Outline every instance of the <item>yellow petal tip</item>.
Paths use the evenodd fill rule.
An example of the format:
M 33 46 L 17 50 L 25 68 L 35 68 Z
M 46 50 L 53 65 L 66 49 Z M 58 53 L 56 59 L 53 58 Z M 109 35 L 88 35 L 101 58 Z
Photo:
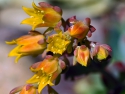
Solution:
M 13 40 L 9 42 L 7 41 L 5 41 L 6 44 L 13 45 L 17 43 L 15 42 L 17 41 Z
M 19 59 L 23 56 L 22 55 L 18 55 L 15 60 L 15 63 L 18 63 Z

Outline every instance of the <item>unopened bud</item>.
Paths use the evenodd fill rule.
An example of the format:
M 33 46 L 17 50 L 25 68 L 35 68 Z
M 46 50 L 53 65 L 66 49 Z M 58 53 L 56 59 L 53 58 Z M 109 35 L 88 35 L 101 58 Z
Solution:
M 89 57 L 89 53 L 90 55 L 89 49 L 84 45 L 80 45 L 82 46 L 77 46 L 77 47 L 74 52 L 74 55 L 77 62 L 84 66 L 87 66 L 87 64 Z

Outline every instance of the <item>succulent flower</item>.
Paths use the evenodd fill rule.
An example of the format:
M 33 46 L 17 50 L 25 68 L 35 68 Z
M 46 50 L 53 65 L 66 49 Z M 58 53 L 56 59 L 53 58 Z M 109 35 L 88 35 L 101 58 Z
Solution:
M 17 46 L 10 52 L 8 56 L 16 56 L 15 62 L 17 62 L 21 57 L 25 56 L 30 55 L 34 56 L 42 53 L 46 47 L 46 42 L 44 41 L 45 37 L 41 34 L 37 34 L 36 32 L 36 35 L 25 35 L 20 37 L 20 38 L 13 40 L 10 42 L 5 42 L 10 45 L 17 44 Z
M 9 94 L 14 94 L 18 92 L 21 92 L 18 94 L 41 94 L 39 93 L 38 92 L 36 86 L 35 88 L 32 84 L 28 84 L 26 85 L 20 86 L 15 88 L 11 90 Z
M 44 87 L 48 84 L 51 86 L 55 84 L 51 83 L 53 82 L 53 79 L 54 81 L 57 77 L 62 71 L 61 67 L 62 68 L 64 68 L 64 64 L 62 64 L 64 62 L 61 62 L 61 64 L 59 64 L 60 61 L 59 60 L 58 58 L 50 55 L 49 55 L 47 56 L 46 57 L 43 61 L 33 64 L 30 68 L 32 71 L 36 73 L 33 77 L 28 80 L 27 83 L 32 83 L 30 84 L 37 83 L 38 85 L 38 92 L 40 93 Z
M 32 26 L 32 30 L 33 30 L 38 27 L 54 27 L 61 19 L 62 11 L 59 7 L 55 6 L 51 6 L 50 4 L 44 2 L 40 2 L 39 5 L 41 6 L 36 6 L 34 2 L 32 4 L 33 8 L 29 8 L 23 7 L 23 10 L 31 17 L 26 19 L 25 19 L 20 23 L 23 24 L 27 24 Z
M 35 87 L 31 86 L 27 88 L 27 86 L 24 86 L 22 90 L 21 90 L 19 94 L 38 94 L 37 91 L 37 89 Z
M 70 41 L 67 37 L 66 35 L 61 32 L 59 34 L 55 34 L 49 37 L 48 38 L 47 43 L 48 41 L 47 51 L 50 51 L 54 53 L 55 54 L 61 54 L 66 50 L 68 45 L 70 42 Z
M 74 17 L 69 18 L 69 22 L 74 25 L 72 25 L 72 26 L 68 28 L 68 31 L 71 36 L 78 39 L 82 39 L 86 37 L 86 36 L 91 37 L 93 32 L 97 29 L 93 28 L 95 27 L 89 24 L 91 24 L 91 19 L 89 18 L 85 18 L 85 20 L 83 21 L 78 21 L 76 18 L 76 16 L 72 16 Z
M 89 49 L 84 45 L 80 45 L 82 46 L 77 46 L 74 52 L 74 57 L 77 62 L 84 66 L 87 66 L 87 64 L 89 57 L 89 53 L 90 55 Z M 75 62 L 75 61 L 74 60 L 74 62 Z
M 85 38 L 89 30 L 89 27 L 81 21 L 77 21 L 76 23 L 69 28 L 68 29 L 69 34 L 73 37 L 76 38 L 81 39 Z
M 110 45 L 109 47 L 107 44 L 94 44 L 94 48 L 93 46 L 91 53 L 91 57 L 96 56 L 98 60 L 102 60 L 107 58 L 109 54 L 109 51 L 111 51 Z M 92 44 L 93 44 L 93 43 L 92 42 Z
M 77 62 L 83 66 L 87 66 L 90 56 L 93 60 L 93 57 L 95 57 L 99 60 L 102 60 L 107 58 L 111 49 L 108 45 L 104 44 L 98 44 L 94 42 L 88 40 L 88 37 L 91 37 L 93 32 L 96 30 L 94 26 L 91 25 L 91 19 L 86 17 L 84 21 L 78 20 L 77 21 L 76 16 L 71 17 L 66 20 L 62 17 L 62 9 L 57 6 L 53 6 L 45 2 L 40 2 L 38 7 L 33 1 L 32 5 L 33 8 L 31 8 L 23 7 L 23 9 L 30 17 L 25 19 L 20 23 L 23 24 L 27 24 L 31 26 L 32 28 L 28 35 L 25 35 L 18 38 L 9 42 L 5 43 L 11 45 L 16 45 L 16 47 L 11 51 L 10 52 L 8 56 L 14 56 L 16 57 L 15 62 L 17 62 L 21 57 L 30 55 L 32 56 L 36 56 L 42 53 L 41 57 L 43 58 L 42 61 L 36 63 L 32 65 L 31 65 L 30 69 L 34 74 L 30 79 L 25 82 L 28 84 L 17 87 L 12 90 L 11 90 L 9 94 L 14 94 L 18 92 L 20 94 L 41 94 L 42 91 L 45 86 L 48 86 L 48 94 L 57 94 L 57 92 L 50 86 L 54 85 L 53 82 L 55 82 L 55 85 L 59 84 L 61 77 L 61 73 L 64 73 L 69 67 L 69 73 L 65 74 L 69 76 L 70 71 L 73 72 L 72 70 L 77 67 L 70 67 L 70 63 L 67 57 L 68 56 L 73 56 L 73 52 L 74 52 L 73 63 L 74 66 Z M 47 27 L 47 28 L 43 33 L 33 30 L 39 27 Z M 74 74 L 70 76 L 73 80 L 75 74 Z M 52 32 L 55 31 L 55 33 L 50 35 L 51 31 Z M 93 63 L 90 67 L 90 68 L 93 67 Z M 64 61 L 60 60 L 61 57 Z

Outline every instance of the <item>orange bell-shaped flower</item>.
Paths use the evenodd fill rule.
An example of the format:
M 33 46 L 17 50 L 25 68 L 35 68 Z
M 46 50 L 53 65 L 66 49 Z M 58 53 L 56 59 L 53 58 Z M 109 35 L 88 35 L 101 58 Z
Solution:
M 29 8 L 23 7 L 23 10 L 31 17 L 26 19 L 25 19 L 20 23 L 23 24 L 27 24 L 32 26 L 32 30 L 33 30 L 38 27 L 52 27 L 56 26 L 56 25 L 61 19 L 62 11 L 59 7 L 55 6 L 51 6 L 50 4 L 44 2 L 40 2 L 39 5 L 41 6 L 36 6 L 34 2 L 32 4 L 33 8 Z
M 17 47 L 16 47 L 10 52 L 8 56 L 16 56 L 16 58 L 15 62 L 17 62 L 20 58 L 24 56 L 31 55 L 33 56 L 41 54 L 45 49 L 47 44 L 46 43 L 44 40 L 45 40 L 45 38 L 42 34 L 38 34 L 36 31 L 36 35 L 25 35 L 15 40 L 13 40 L 10 42 L 5 42 L 10 45 L 17 44 Z
M 62 72 L 62 67 L 64 70 L 65 66 L 66 65 L 62 64 L 64 62 L 60 62 L 60 60 L 56 57 L 49 55 L 47 55 L 45 59 L 43 61 L 33 64 L 30 68 L 32 71 L 36 73 L 33 77 L 28 80 L 27 83 L 34 84 L 32 83 L 37 83 L 38 85 L 38 92 L 40 93 L 45 86 L 49 84 L 50 86 L 55 85 L 51 82 L 53 82 L 53 79 L 54 81 L 61 72 Z

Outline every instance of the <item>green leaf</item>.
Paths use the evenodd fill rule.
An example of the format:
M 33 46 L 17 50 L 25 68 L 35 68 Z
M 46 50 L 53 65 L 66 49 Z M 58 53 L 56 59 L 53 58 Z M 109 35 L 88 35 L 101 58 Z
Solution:
M 59 74 L 55 81 L 55 85 L 58 85 L 60 82 L 61 78 L 61 74 Z
M 48 85 L 48 94 L 58 94 L 58 92 L 54 90 L 51 86 Z
M 73 65 L 76 65 L 77 61 L 76 62 L 76 57 L 74 55 L 73 60 Z
M 63 61 L 67 64 L 65 65 L 68 65 L 69 67 L 70 63 L 67 57 L 65 55 L 62 57 L 64 57 Z
M 124 90 L 119 94 L 125 94 L 125 90 Z
M 66 52 L 70 54 L 73 50 L 72 46 L 73 48 L 73 41 L 71 41 L 71 42 L 68 46 L 66 50 L 68 51 Z

